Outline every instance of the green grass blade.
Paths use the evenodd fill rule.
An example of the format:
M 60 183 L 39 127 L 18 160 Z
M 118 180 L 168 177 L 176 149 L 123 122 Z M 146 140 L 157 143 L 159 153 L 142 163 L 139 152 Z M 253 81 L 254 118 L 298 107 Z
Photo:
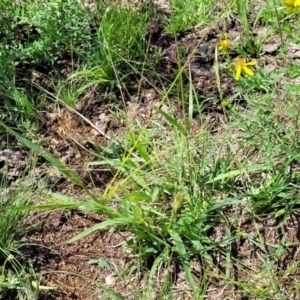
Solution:
M 193 291 L 195 296 L 198 294 L 198 291 L 194 280 L 192 274 L 187 256 L 188 255 L 185 248 L 184 244 L 179 234 L 176 232 L 172 230 L 169 230 L 169 232 L 174 242 L 176 251 L 179 254 L 182 261 L 184 270 L 188 281 Z
M 165 251 L 161 252 L 160 254 L 155 260 L 151 268 L 149 275 L 149 277 L 147 285 L 147 290 L 146 295 L 149 300 L 150 298 L 152 288 L 153 278 L 153 277 L 161 262 L 167 257 L 168 257 L 168 249 L 165 248 Z
M 116 219 L 109 219 L 105 221 L 95 225 L 88 229 L 84 231 L 72 238 L 67 241 L 66 243 L 71 243 L 80 239 L 91 234 L 92 233 L 99 230 L 103 230 L 114 226 L 127 225 L 125 224 L 131 223 L 131 220 L 126 218 L 118 218 Z
M 73 181 L 77 184 L 85 189 L 84 185 L 82 181 L 79 176 L 78 176 L 65 165 L 60 161 L 53 156 L 48 152 L 43 149 L 38 145 L 30 141 L 21 135 L 19 134 L 11 128 L 0 121 L 0 126 L 4 127 L 7 131 L 13 135 L 18 139 L 27 147 L 31 149 L 43 157 L 52 165 L 58 168 L 62 173 Z
M 221 174 L 210 180 L 205 183 L 211 183 L 230 177 L 232 177 L 244 174 L 245 173 L 257 171 L 265 169 L 276 166 L 277 165 L 284 162 L 284 160 L 278 160 L 280 161 L 275 161 L 269 164 L 257 164 L 247 167 L 242 168 L 238 170 L 234 170 L 223 174 Z
M 163 111 L 159 108 L 156 110 L 165 117 L 170 123 L 172 125 L 176 128 L 178 129 L 185 134 L 186 132 L 185 128 L 181 125 L 172 117 L 170 115 Z

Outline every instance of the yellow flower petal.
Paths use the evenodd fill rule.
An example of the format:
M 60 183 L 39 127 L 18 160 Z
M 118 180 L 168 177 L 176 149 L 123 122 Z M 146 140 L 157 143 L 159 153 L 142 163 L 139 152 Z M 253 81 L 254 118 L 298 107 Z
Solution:
M 285 0 L 284 3 L 286 6 L 293 7 L 294 5 L 294 1 L 296 0 Z
M 256 65 L 256 62 L 257 61 L 253 60 L 247 63 L 242 58 L 238 57 L 236 60 L 236 63 L 234 67 L 236 73 L 235 74 L 235 79 L 238 80 L 239 80 L 242 73 L 250 76 L 254 76 L 254 71 L 250 68 L 247 66 L 252 66 Z
M 242 68 L 242 66 L 238 65 L 236 69 L 236 74 L 235 79 L 238 80 L 240 79 Z
M 250 61 L 250 62 L 243 64 L 247 66 L 249 65 L 250 66 L 256 65 L 256 61 Z
M 220 39 L 219 41 L 219 45 L 218 50 L 222 51 L 226 51 L 228 48 L 229 44 L 227 34 L 225 34 L 225 38 L 224 39 Z
M 242 68 L 245 73 L 250 76 L 254 76 L 254 72 L 249 68 L 245 66 Z
M 221 106 L 224 107 L 224 108 L 229 106 L 229 102 L 226 100 L 222 100 L 221 102 Z
M 219 45 L 218 49 L 219 51 L 223 51 L 224 49 L 223 44 L 222 46 L 222 42 L 220 42 Z
M 295 12 L 300 10 L 300 0 L 284 0 L 284 4 L 286 5 L 286 10 L 288 13 Z

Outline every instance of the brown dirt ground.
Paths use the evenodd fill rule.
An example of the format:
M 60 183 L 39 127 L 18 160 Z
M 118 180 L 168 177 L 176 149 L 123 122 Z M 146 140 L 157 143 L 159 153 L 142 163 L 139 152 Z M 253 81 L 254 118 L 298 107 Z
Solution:
M 97 223 L 103 221 L 103 217 L 94 214 L 77 211 L 54 211 L 41 216 L 42 227 L 26 238 L 26 242 L 34 244 L 39 244 L 42 246 L 33 246 L 28 249 L 29 257 L 35 267 L 36 271 L 43 274 L 42 286 L 55 287 L 53 291 L 45 293 L 41 293 L 40 299 L 101 299 L 101 294 L 100 287 L 105 286 L 108 276 L 114 276 L 125 267 L 129 260 L 134 257 L 129 250 L 125 250 L 122 246 L 129 236 L 127 233 L 120 233 L 98 232 L 71 244 L 66 244 L 65 241 L 70 238 Z M 109 269 L 103 268 L 96 264 L 89 264 L 88 261 L 93 258 L 98 259 L 105 259 L 110 265 Z M 120 284 L 118 288 L 121 292 L 124 287 Z

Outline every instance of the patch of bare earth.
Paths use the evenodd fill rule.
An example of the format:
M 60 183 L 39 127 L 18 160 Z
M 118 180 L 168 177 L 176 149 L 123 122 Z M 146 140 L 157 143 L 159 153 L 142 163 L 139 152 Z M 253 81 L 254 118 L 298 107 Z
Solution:
M 41 292 L 40 299 L 102 299 L 103 287 L 114 287 L 116 278 L 133 256 L 129 250 L 125 250 L 122 246 L 129 237 L 129 234 L 118 232 L 119 233 L 98 232 L 81 239 L 77 242 L 66 244 L 66 240 L 81 232 L 95 224 L 99 223 L 104 220 L 101 216 L 95 214 L 76 211 L 55 211 L 35 217 L 35 221 L 40 221 L 41 225 L 40 229 L 36 231 L 26 238 L 26 242 L 30 244 L 35 244 L 27 249 L 28 258 L 33 264 L 37 273 L 43 274 L 42 279 L 42 285 L 54 288 L 48 292 Z M 97 264 L 89 264 L 90 259 L 103 259 L 108 263 L 108 267 L 102 267 Z M 119 283 L 118 290 L 122 293 L 126 291 L 126 287 Z

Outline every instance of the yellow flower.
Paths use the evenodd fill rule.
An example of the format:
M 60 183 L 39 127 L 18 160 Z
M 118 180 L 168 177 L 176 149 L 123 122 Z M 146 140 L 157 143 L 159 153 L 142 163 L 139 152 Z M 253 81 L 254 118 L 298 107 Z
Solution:
M 286 5 L 286 9 L 288 13 L 298 11 L 300 8 L 300 0 L 284 0 L 284 4 Z
M 222 100 L 221 102 L 221 106 L 224 108 L 231 106 L 230 105 L 228 101 L 226 100 Z
M 250 76 L 254 76 L 254 71 L 247 66 L 252 66 L 256 65 L 256 61 L 253 60 L 247 63 L 246 61 L 245 63 L 243 59 L 238 57 L 236 60 L 236 64 L 235 65 L 230 67 L 230 70 L 235 70 L 235 79 L 238 80 L 240 79 L 241 73 L 244 73 Z
M 221 51 L 227 51 L 229 46 L 228 37 L 226 33 L 224 39 L 220 39 L 219 42 L 218 50 Z

